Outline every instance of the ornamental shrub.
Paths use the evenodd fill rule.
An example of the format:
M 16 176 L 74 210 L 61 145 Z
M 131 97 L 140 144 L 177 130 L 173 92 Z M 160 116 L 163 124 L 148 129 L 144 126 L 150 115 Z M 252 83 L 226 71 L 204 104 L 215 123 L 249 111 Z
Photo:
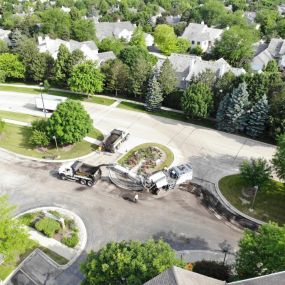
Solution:
M 56 221 L 50 218 L 46 217 L 36 223 L 35 226 L 36 229 L 44 234 L 49 237 L 53 237 L 55 233 L 59 231 L 61 227 L 59 222 Z
M 62 243 L 69 247 L 73 248 L 78 244 L 79 240 L 79 238 L 77 232 L 73 232 L 71 236 L 69 237 L 63 237 L 61 240 Z
M 34 130 L 33 129 L 30 139 L 30 143 L 35 146 L 48 146 L 50 142 L 50 141 L 46 133 L 42 131 Z

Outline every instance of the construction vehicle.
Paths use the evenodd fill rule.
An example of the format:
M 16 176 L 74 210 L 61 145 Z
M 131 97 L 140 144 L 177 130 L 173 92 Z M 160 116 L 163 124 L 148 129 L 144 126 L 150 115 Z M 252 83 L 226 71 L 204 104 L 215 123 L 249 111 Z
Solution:
M 58 173 L 60 179 L 63 180 L 71 180 L 79 182 L 82 185 L 86 185 L 90 187 L 92 187 L 101 177 L 102 172 L 101 171 L 100 167 L 104 165 L 95 166 L 91 166 L 93 165 L 86 164 L 80 161 L 74 161 L 76 162 L 71 162 L 64 164 L 59 168 Z
M 114 129 L 111 133 L 106 139 L 103 143 L 103 147 L 105 151 L 111 152 L 113 153 L 118 149 L 122 142 L 126 141 L 128 139 L 129 135 L 127 132 L 119 129 Z
M 153 174 L 149 176 L 145 177 L 141 175 L 138 175 L 131 170 L 120 165 L 115 165 L 109 166 L 110 172 L 109 176 L 112 182 L 120 187 L 125 187 L 125 189 L 129 189 L 135 191 L 141 191 L 146 190 L 154 194 L 158 194 L 161 189 L 166 190 L 173 189 L 177 186 L 188 181 L 192 180 L 193 176 L 193 171 L 192 166 L 188 163 L 177 166 L 175 166 L 169 169 L 164 169 Z M 113 174 L 116 173 L 116 175 Z
M 66 97 L 56 96 L 45 94 L 43 94 L 43 95 L 36 98 L 35 103 L 36 108 L 40 109 L 46 112 L 51 111 L 55 111 L 57 107 L 60 103 L 64 102 L 68 99 Z

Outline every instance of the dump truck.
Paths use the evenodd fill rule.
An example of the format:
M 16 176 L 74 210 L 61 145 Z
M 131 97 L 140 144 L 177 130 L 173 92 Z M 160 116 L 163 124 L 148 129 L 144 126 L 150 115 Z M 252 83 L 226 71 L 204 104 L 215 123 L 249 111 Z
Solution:
M 86 164 L 80 161 L 74 161 L 76 162 L 71 162 L 64 164 L 59 168 L 58 173 L 60 179 L 63 180 L 70 180 L 79 182 L 82 185 L 86 185 L 90 187 L 92 187 L 101 177 L 101 173 L 102 175 L 101 168 L 100 170 L 101 165 L 97 166 L 93 166 L 88 164 Z
M 36 108 L 40 109 L 47 112 L 50 111 L 55 111 L 57 107 L 60 103 L 64 102 L 68 99 L 66 97 L 56 96 L 44 94 L 43 95 L 36 98 L 35 103 Z
M 111 152 L 113 153 L 118 149 L 122 142 L 126 141 L 128 139 L 129 135 L 127 132 L 119 129 L 114 129 L 106 139 L 103 143 L 103 147 L 105 151 Z

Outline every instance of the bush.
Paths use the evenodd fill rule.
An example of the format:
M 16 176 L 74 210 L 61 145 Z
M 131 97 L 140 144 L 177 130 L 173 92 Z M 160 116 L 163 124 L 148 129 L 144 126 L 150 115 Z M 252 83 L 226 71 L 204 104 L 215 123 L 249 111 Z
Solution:
M 56 232 L 60 230 L 61 226 L 60 226 L 59 222 L 56 221 L 50 218 L 46 217 L 42 219 L 35 224 L 35 228 L 39 231 L 45 234 L 45 235 L 49 237 L 53 237 Z
M 73 231 L 76 231 L 77 229 L 75 222 L 73 219 L 65 219 L 65 226 L 69 229 Z
M 36 213 L 29 213 L 25 214 L 20 217 L 19 218 L 20 222 L 25 225 L 28 226 L 33 226 L 33 222 L 38 215 L 37 211 Z
M 40 120 L 36 120 L 32 122 L 32 128 L 33 132 L 35 130 L 43 132 L 46 132 L 48 123 L 48 121 L 44 119 L 38 119 Z
M 5 126 L 5 122 L 1 119 L 0 120 L 0 135 L 3 131 Z
M 195 263 L 193 268 L 193 272 L 194 272 L 210 277 L 224 281 L 229 281 L 229 280 L 231 276 L 231 270 L 230 266 L 226 265 L 225 265 L 221 262 L 209 261 L 203 260 Z
M 73 232 L 71 236 L 69 237 L 63 237 L 61 240 L 62 243 L 69 247 L 73 248 L 78 244 L 79 240 L 79 238 L 77 232 Z
M 264 159 L 261 158 L 257 159 L 251 159 L 250 161 L 246 160 L 240 165 L 240 170 L 242 179 L 250 186 L 261 186 L 268 182 L 270 182 L 269 181 L 271 177 L 271 168 L 267 161 Z
M 48 146 L 50 143 L 50 141 L 46 133 L 41 131 L 35 130 L 33 130 L 30 139 L 30 143 L 35 146 Z

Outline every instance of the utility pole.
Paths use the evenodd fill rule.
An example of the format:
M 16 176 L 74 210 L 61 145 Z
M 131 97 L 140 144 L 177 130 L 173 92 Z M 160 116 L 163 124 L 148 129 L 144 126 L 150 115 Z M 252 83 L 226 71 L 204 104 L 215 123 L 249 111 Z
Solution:
M 45 120 L 47 118 L 46 113 L 45 104 L 44 106 L 43 92 L 42 91 L 43 83 L 42 82 L 38 85 L 40 85 L 41 98 L 43 107 L 43 111 L 45 116 Z

